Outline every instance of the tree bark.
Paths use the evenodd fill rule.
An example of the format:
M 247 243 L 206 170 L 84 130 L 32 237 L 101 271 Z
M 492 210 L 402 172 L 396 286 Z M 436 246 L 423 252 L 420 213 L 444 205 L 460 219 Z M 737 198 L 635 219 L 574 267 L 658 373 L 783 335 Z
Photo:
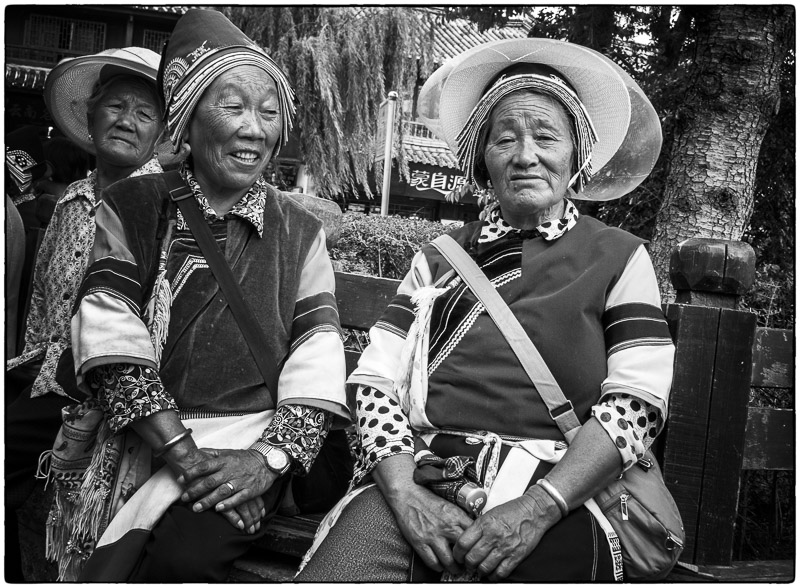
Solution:
M 770 122 L 777 112 L 780 98 L 780 69 L 787 52 L 794 19 L 794 8 L 783 6 L 720 5 L 682 9 L 692 10 L 697 31 L 696 53 L 685 102 L 679 110 L 674 140 L 669 157 L 669 171 L 650 249 L 664 301 L 672 301 L 675 293 L 669 281 L 669 259 L 674 246 L 685 239 L 695 237 L 737 240 L 741 238 L 752 214 L 757 161 L 762 141 Z

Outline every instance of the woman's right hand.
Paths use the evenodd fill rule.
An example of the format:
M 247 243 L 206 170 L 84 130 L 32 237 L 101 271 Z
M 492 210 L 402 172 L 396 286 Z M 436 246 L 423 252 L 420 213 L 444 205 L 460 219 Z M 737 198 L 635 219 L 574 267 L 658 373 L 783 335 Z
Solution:
M 413 475 L 416 465 L 411 455 L 401 453 L 381 460 L 373 472 L 378 485 L 394 514 L 402 534 L 427 566 L 438 571 L 445 569 L 454 574 L 460 573 L 463 568 L 453 559 L 452 546 L 472 523 L 472 519 L 459 507 L 413 481 Z
M 224 509 L 217 509 L 218 513 L 224 517 L 231 525 L 244 532 L 252 534 L 260 529 L 262 520 L 265 515 L 264 503 L 260 494 L 250 498 L 238 501 L 236 505 Z M 183 485 L 185 490 L 189 483 L 185 481 L 187 472 L 204 462 L 209 462 L 219 457 L 219 450 L 205 449 L 190 446 L 184 451 L 177 450 L 170 455 L 165 457 L 171 467 L 178 477 L 178 481 Z
M 437 571 L 445 570 L 457 575 L 463 571 L 462 566 L 456 562 L 453 556 L 453 545 L 473 521 L 464 510 L 427 489 L 412 482 L 407 488 L 387 499 L 404 537 L 427 566 Z

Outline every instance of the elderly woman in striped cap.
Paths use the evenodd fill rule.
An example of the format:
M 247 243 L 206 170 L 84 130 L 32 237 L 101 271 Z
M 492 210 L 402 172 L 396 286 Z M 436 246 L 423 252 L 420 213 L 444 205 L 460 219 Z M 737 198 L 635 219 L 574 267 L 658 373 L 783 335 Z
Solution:
M 231 565 L 265 530 L 265 521 L 279 509 L 292 473 L 308 473 L 332 425 L 338 429 L 350 420 L 344 397 L 345 363 L 334 294 L 334 278 L 320 221 L 262 179 L 265 167 L 287 140 L 294 113 L 293 92 L 285 75 L 270 57 L 217 11 L 189 10 L 178 22 L 163 52 L 158 79 L 166 107 L 166 125 L 175 150 L 189 153 L 180 170 L 122 181 L 106 189 L 97 214 L 97 237 L 71 322 L 77 380 L 91 400 L 69 411 L 52 456 L 59 489 L 49 530 L 50 551 L 61 563 L 61 578 L 100 581 L 225 581 Z M 81 461 L 72 452 L 82 431 L 96 426 L 99 435 L 91 464 L 76 476 Z M 232 300 L 211 260 L 214 248 L 229 268 L 244 304 Z M 235 305 L 251 316 L 245 324 L 232 312 Z M 351 471 L 342 467 L 342 494 Z
M 657 281 L 642 239 L 578 213 L 572 199 L 608 200 L 630 192 L 651 171 L 661 146 L 660 124 L 652 107 L 633 80 L 608 59 L 583 47 L 552 40 L 530 38 L 489 43 L 468 51 L 441 67 L 424 85 L 418 102 L 422 120 L 454 150 L 469 183 L 492 194 L 483 219 L 452 232 L 455 249 L 465 251 L 524 329 L 523 335 L 534 343 L 569 402 L 553 413 L 481 300 L 454 271 L 449 259 L 436 243 L 423 247 L 382 318 L 370 331 L 370 343 L 350 379 L 361 447 L 352 490 L 324 522 L 297 580 L 318 581 L 334 578 L 341 581 L 432 581 L 444 576 L 532 581 L 610 581 L 623 578 L 619 544 L 607 519 L 592 498 L 642 456 L 665 422 L 674 350 L 661 309 Z M 582 426 L 569 444 L 554 419 L 570 413 Z

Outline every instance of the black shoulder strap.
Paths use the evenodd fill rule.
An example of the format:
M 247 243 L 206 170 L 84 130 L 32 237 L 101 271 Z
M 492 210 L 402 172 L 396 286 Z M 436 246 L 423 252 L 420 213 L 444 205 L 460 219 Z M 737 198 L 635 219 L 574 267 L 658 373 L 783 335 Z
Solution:
M 267 356 L 268 345 L 263 330 L 243 295 L 241 289 L 210 230 L 190 189 L 177 170 L 163 173 L 172 200 L 177 204 L 213 273 L 243 334 L 276 407 L 278 401 L 277 396 L 278 368 Z

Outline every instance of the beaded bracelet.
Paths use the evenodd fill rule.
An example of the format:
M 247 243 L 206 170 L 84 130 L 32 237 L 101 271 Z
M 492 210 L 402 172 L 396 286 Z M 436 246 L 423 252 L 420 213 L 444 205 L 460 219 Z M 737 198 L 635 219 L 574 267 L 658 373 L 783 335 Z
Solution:
M 157 458 L 162 456 L 174 446 L 178 444 L 182 440 L 192 434 L 192 429 L 188 428 L 183 431 L 169 440 L 158 450 L 153 452 L 153 457 Z
M 561 512 L 562 517 L 566 517 L 569 512 L 569 509 L 566 501 L 562 495 L 549 481 L 544 478 L 541 478 L 535 483 L 542 487 L 553 499 Z

